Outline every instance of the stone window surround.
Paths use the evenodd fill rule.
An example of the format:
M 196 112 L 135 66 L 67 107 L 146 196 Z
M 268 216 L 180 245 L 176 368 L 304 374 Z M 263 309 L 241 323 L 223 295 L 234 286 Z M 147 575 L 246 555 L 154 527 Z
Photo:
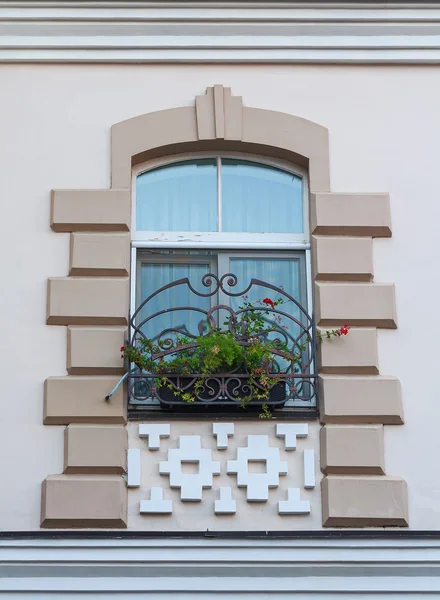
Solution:
M 372 237 L 391 237 L 389 198 L 387 194 L 339 194 L 330 192 L 328 131 L 324 127 L 293 115 L 243 106 L 241 98 L 232 96 L 230 89 L 217 84 L 195 100 L 195 105 L 149 113 L 113 125 L 111 133 L 111 190 L 53 190 L 50 225 L 55 232 L 71 232 L 70 277 L 49 279 L 47 323 L 68 327 L 67 377 L 50 377 L 45 383 L 44 424 L 66 424 L 64 474 L 48 476 L 43 483 L 41 527 L 127 527 L 127 490 L 121 473 L 125 468 L 126 439 L 126 402 L 122 388 L 106 403 L 103 399 L 123 371 L 118 351 L 123 342 L 127 323 L 129 295 L 130 193 L 132 167 L 146 160 L 191 151 L 238 151 L 280 158 L 309 168 L 313 272 L 315 283 L 314 305 L 318 326 L 327 327 L 349 322 L 354 327 L 344 344 L 328 344 L 320 350 L 320 412 L 322 424 L 321 443 L 323 527 L 408 526 L 406 484 L 402 479 L 384 475 L 383 425 L 404 423 L 399 380 L 378 374 L 376 329 L 396 327 L 394 285 L 373 283 Z

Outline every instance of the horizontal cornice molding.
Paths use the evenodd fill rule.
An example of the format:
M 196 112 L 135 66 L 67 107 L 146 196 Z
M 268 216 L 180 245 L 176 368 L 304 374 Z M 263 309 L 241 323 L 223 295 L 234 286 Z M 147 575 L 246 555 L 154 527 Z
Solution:
M 209 539 L 94 539 L 62 540 L 58 539 L 4 540 L 0 542 L 0 594 L 31 590 L 35 592 L 65 592 L 73 591 L 152 592 L 164 593 L 178 592 L 273 592 L 305 595 L 356 592 L 397 593 L 428 592 L 432 594 L 440 593 L 440 539 L 404 539 L 382 540 L 375 539 L 231 540 Z M 232 565 L 234 574 L 240 573 L 239 577 L 230 576 Z
M 440 64 L 440 3 L 358 3 L 234 2 L 155 2 L 93 1 L 42 2 L 30 1 L 0 1 L 0 62 L 95 63 L 327 63 Z

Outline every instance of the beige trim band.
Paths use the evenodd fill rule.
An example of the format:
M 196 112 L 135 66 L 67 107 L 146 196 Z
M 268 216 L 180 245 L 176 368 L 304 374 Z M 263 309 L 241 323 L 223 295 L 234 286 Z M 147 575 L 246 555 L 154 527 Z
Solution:
M 52 377 L 47 379 L 45 383 L 44 414 L 43 421 L 45 425 L 58 425 L 74 423 L 107 423 L 124 424 L 126 420 L 125 394 L 124 388 L 120 387 L 110 400 L 106 401 L 105 397 L 118 381 L 119 377 L 92 376 L 84 377 L 70 376 L 66 377 Z
M 68 326 L 67 331 L 67 370 L 70 375 L 99 375 L 122 374 L 124 370 L 120 349 L 125 343 L 128 332 L 126 327 L 86 327 Z
M 64 447 L 64 474 L 121 474 L 126 471 L 126 464 L 127 432 L 124 426 L 100 425 L 86 425 L 72 424 L 65 428 Z
M 325 425 L 320 432 L 321 471 L 325 474 L 366 475 L 385 475 L 384 443 L 384 429 L 382 425 Z
M 319 380 L 320 415 L 322 423 L 362 423 L 403 424 L 403 412 L 400 382 L 397 378 L 380 376 L 352 376 L 320 375 Z
M 71 278 L 49 278 L 48 286 L 47 324 L 56 325 L 128 325 L 129 289 L 129 278 Z
M 127 524 L 127 492 L 124 480 L 119 476 L 85 476 L 53 475 L 46 478 L 42 486 L 42 499 L 41 528 L 125 528 Z
M 315 235 L 338 235 L 380 237 L 391 237 L 391 227 L 390 204 L 388 194 L 358 194 L 324 193 L 323 189 L 320 193 L 311 194 L 310 198 L 311 204 L 310 208 L 311 232 Z
M 70 237 L 70 261 L 69 274 L 72 276 L 107 276 L 126 277 L 129 275 L 130 263 L 130 235 L 125 233 L 72 233 Z
M 408 527 L 408 512 L 407 485 L 403 479 L 396 477 L 380 477 L 374 476 L 356 477 L 328 476 L 321 481 L 323 522 L 323 527 L 356 527 L 377 526 Z
M 54 231 L 61 232 L 86 231 L 128 231 L 130 227 L 130 193 L 129 189 L 122 190 L 113 189 L 109 190 L 53 190 L 51 198 L 51 226 Z

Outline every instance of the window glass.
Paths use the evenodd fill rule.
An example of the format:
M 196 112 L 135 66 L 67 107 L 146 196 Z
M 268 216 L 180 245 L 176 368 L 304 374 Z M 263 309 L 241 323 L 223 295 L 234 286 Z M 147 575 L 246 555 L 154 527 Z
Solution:
M 199 308 L 205 311 L 209 310 L 211 302 L 210 298 L 201 297 L 191 292 L 187 285 L 181 285 L 162 291 L 149 302 L 138 316 L 138 325 L 149 317 L 149 321 L 140 328 L 148 339 L 156 339 L 161 332 L 167 328 L 178 331 L 184 335 L 189 334 L 198 335 L 199 322 L 205 322 L 205 315 L 194 310 L 185 310 L 184 307 Z M 201 282 L 204 275 L 210 272 L 211 264 L 172 263 L 170 262 L 149 264 L 142 261 L 140 276 L 140 291 L 139 304 L 151 294 L 168 284 L 183 278 L 188 278 L 190 283 L 197 292 L 207 293 Z M 164 310 L 168 311 L 160 314 Z
M 203 231 L 212 232 L 217 230 L 217 167 L 216 158 L 191 160 L 177 163 L 148 171 L 138 176 L 136 186 L 136 229 L 144 231 Z
M 294 174 L 272 167 L 250 162 L 228 159 L 222 159 L 222 228 L 223 232 L 303 233 L 302 179 Z

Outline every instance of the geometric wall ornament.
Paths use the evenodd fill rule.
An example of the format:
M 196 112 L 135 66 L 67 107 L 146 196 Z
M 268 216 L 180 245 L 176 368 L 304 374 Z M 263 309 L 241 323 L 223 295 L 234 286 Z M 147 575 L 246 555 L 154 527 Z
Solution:
M 148 444 L 149 450 L 160 450 L 160 438 L 165 438 L 170 437 L 170 424 L 153 424 L 149 423 L 139 425 L 139 437 L 144 437 L 148 438 Z
M 300 488 L 288 488 L 287 492 L 288 496 L 288 501 L 279 501 L 278 506 L 278 512 L 280 515 L 287 514 L 310 514 L 310 505 L 309 501 L 304 501 L 300 499 Z
M 177 449 L 168 449 L 168 460 L 159 462 L 159 470 L 160 474 L 169 474 L 169 484 L 171 488 L 180 488 L 180 496 L 182 501 L 201 501 L 203 488 L 211 488 L 213 484 L 213 475 L 220 475 L 220 463 L 212 460 L 212 453 L 210 449 L 201 449 L 201 436 L 186 436 L 184 435 L 179 437 Z M 198 465 L 198 473 L 186 473 L 182 472 L 182 463 L 194 463 Z
M 151 488 L 150 500 L 142 500 L 140 503 L 140 513 L 153 513 L 168 514 L 172 513 L 172 500 L 164 500 L 163 495 L 163 489 L 158 487 Z
M 284 438 L 285 442 L 285 450 L 295 450 L 297 437 L 302 438 L 307 437 L 308 433 L 308 424 L 294 423 L 280 423 L 276 425 L 276 436 L 280 438 Z
M 228 448 L 228 437 L 233 436 L 234 434 L 234 423 L 213 423 L 213 434 L 217 439 L 217 450 L 223 450 Z
M 127 452 L 127 476 L 126 474 L 127 487 L 139 487 L 140 485 L 141 474 L 140 463 L 140 449 L 128 449 Z
M 286 475 L 288 471 L 287 462 L 281 461 L 279 448 L 269 447 L 267 435 L 248 435 L 248 446 L 245 448 L 241 447 L 237 449 L 237 460 L 227 460 L 227 474 L 237 474 L 237 487 L 247 487 L 247 501 L 263 502 L 268 501 L 269 495 L 269 488 L 275 488 L 279 486 L 279 475 Z M 266 473 L 257 473 L 249 472 L 249 463 L 265 461 L 266 467 Z
M 304 489 L 313 489 L 315 486 L 315 451 L 312 449 L 304 449 L 303 452 L 304 478 Z
M 215 501 L 215 514 L 236 514 L 236 501 L 232 499 L 232 487 L 220 487 L 220 499 Z

